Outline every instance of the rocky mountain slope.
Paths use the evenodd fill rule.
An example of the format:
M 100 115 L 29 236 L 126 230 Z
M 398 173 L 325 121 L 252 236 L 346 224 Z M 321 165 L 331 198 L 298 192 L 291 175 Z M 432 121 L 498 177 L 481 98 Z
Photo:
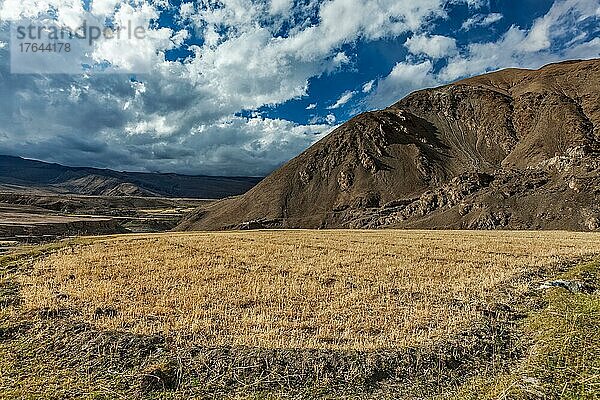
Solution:
M 103 169 L 80 167 L 68 167 L 57 164 L 48 163 L 9 156 L 0 156 L 0 191 L 19 191 L 53 193 L 106 196 L 179 197 L 217 199 L 244 193 L 259 182 L 261 178 L 249 177 L 228 177 L 192 176 L 173 174 L 121 172 Z
M 352 119 L 265 179 L 244 195 L 220 201 L 207 208 L 199 209 L 180 225 L 178 229 L 215 229 L 271 227 L 336 228 L 377 228 L 381 227 L 502 229 L 554 229 L 595 230 L 600 228 L 600 59 L 552 64 L 537 70 L 509 69 L 464 80 L 443 87 L 415 92 L 386 109 L 362 114 Z

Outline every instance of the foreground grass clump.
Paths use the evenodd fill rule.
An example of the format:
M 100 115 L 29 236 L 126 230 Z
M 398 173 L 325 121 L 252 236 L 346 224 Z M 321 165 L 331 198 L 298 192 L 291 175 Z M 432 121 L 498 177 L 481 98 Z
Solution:
M 138 334 L 159 334 L 207 346 L 238 345 L 269 348 L 371 349 L 394 348 L 432 343 L 469 327 L 494 303 L 506 301 L 527 290 L 527 282 L 516 282 L 509 292 L 505 286 L 517 277 L 538 271 L 557 262 L 563 257 L 578 257 L 589 251 L 600 251 L 600 241 L 595 235 L 555 233 L 508 233 L 368 231 L 289 231 L 285 232 L 205 233 L 113 238 L 96 241 L 90 245 L 64 249 L 35 263 L 32 273 L 21 277 L 23 308 L 31 310 L 78 310 L 84 320 L 104 329 L 122 330 Z
M 581 264 L 564 274 L 560 278 L 586 284 L 592 293 L 573 293 L 561 288 L 548 289 L 543 296 L 548 305 L 525 320 L 521 327 L 523 333 L 522 341 L 527 343 L 528 350 L 518 365 L 510 373 L 487 379 L 477 379 L 466 385 L 452 398 L 477 399 L 600 399 L 600 290 L 600 262 Z

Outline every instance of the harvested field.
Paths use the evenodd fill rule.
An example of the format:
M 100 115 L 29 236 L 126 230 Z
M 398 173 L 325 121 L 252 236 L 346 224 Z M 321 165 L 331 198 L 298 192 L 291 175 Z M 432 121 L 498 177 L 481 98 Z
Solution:
M 433 343 L 470 327 L 493 304 L 510 301 L 527 290 L 530 282 L 518 278 L 537 273 L 566 257 L 573 258 L 600 251 L 600 235 L 558 232 L 543 233 L 391 231 L 289 231 L 269 232 L 169 234 L 157 236 L 130 236 L 98 240 L 88 245 L 65 249 L 35 263 L 32 273 L 21 278 L 23 305 L 28 309 L 78 309 L 86 321 L 104 329 L 121 330 L 144 335 L 163 334 L 184 342 L 192 341 L 205 346 L 235 345 L 268 348 L 369 349 L 395 348 Z
M 378 231 L 311 231 L 306 230 L 132 235 L 86 238 L 17 256 L 4 256 L 0 265 L 0 398 L 266 398 L 452 398 L 497 398 L 498 393 L 520 390 L 526 399 L 532 381 L 550 394 L 555 387 L 550 380 L 563 376 L 540 361 L 545 354 L 562 354 L 555 344 L 536 334 L 546 329 L 563 340 L 580 342 L 600 316 L 592 313 L 581 328 L 571 323 L 571 316 L 546 315 L 546 307 L 557 299 L 537 289 L 540 283 L 600 254 L 600 235 L 591 233 L 544 232 Z M 593 370 L 596 348 L 574 348 L 567 357 L 578 380 L 564 381 L 568 393 L 594 394 L 599 383 Z M 597 263 L 569 276 L 599 287 L 600 270 Z M 598 295 L 565 294 L 561 298 L 595 311 Z M 541 321 L 551 321 L 553 326 L 540 326 Z M 521 383 L 523 373 L 533 378 Z

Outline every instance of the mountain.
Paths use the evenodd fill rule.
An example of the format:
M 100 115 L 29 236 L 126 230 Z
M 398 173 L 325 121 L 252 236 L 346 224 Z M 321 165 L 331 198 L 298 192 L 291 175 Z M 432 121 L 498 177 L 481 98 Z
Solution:
M 87 195 L 112 196 L 177 197 L 215 199 L 242 194 L 258 183 L 262 178 L 250 177 L 231 177 L 193 176 L 174 174 L 120 172 L 111 170 L 82 167 L 68 167 L 57 164 L 31 160 L 12 156 L 0 155 L 0 191 L 33 191 Z
M 273 173 L 244 195 L 220 201 L 197 210 L 181 223 L 179 229 L 281 228 L 368 228 L 549 229 L 594 230 L 600 228 L 600 59 L 552 64 L 538 70 L 508 69 L 464 80 L 442 87 L 415 92 L 386 109 L 358 115 Z

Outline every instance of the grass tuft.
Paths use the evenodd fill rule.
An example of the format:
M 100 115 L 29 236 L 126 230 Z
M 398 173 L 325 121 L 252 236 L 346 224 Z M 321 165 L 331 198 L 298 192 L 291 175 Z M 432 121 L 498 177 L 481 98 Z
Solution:
M 541 295 L 547 306 L 541 310 L 533 313 L 521 324 L 522 342 L 529 348 L 522 360 L 510 372 L 486 379 L 482 378 L 474 379 L 449 398 L 469 399 L 600 399 L 600 290 L 600 262 L 592 262 L 579 265 L 560 276 L 560 279 L 581 282 L 597 289 L 591 293 L 572 293 L 562 288 L 550 288 Z

